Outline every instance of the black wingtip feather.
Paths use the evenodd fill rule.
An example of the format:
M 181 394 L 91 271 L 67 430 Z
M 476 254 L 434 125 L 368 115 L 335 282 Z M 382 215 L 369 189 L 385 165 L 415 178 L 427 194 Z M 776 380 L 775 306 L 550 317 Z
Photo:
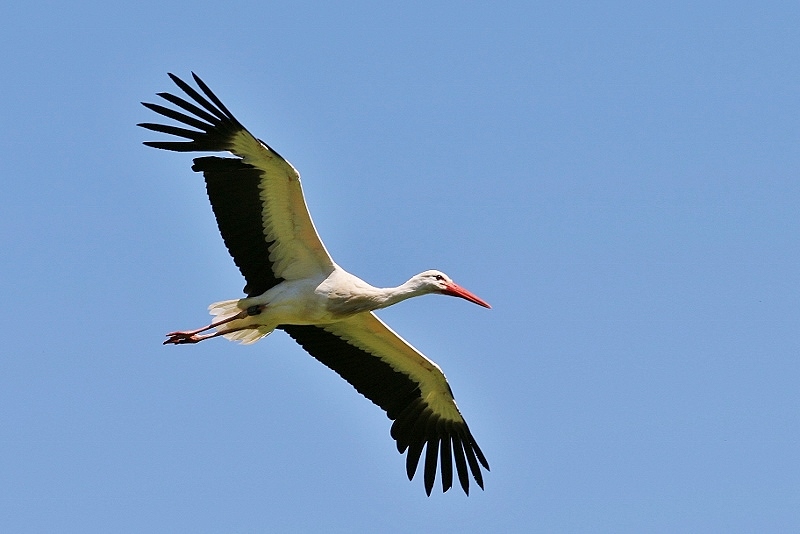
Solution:
M 201 78 L 192 72 L 192 76 L 198 86 L 203 92 L 217 107 L 221 111 L 225 114 L 228 119 L 234 119 L 232 114 L 221 101 L 210 89 Z
M 150 147 L 165 150 L 180 152 L 191 152 L 196 151 L 195 145 L 196 144 L 190 141 L 184 142 L 171 142 L 167 141 L 161 142 L 155 141 L 145 141 L 143 144 Z
M 203 136 L 207 135 L 206 133 L 173 126 L 154 123 L 141 123 L 137 126 L 153 131 L 181 137 L 195 141 L 202 139 Z
M 490 468 L 488 462 L 485 457 L 478 445 L 472 438 L 471 440 L 471 444 L 474 451 L 477 456 L 478 460 L 484 468 L 488 471 L 490 471 Z
M 414 442 L 409 446 L 406 461 L 406 468 L 408 479 L 412 481 L 416 472 L 418 464 L 425 442 Z
M 186 82 L 174 75 L 170 75 L 174 83 L 183 91 L 218 119 L 223 121 L 231 118 L 220 109 L 216 107 L 212 104 Z
M 193 114 L 212 125 L 217 125 L 220 123 L 220 119 L 189 102 L 179 97 L 167 92 L 164 92 L 156 94 L 158 96 L 183 109 Z
M 164 116 L 206 132 L 213 128 L 213 126 L 196 118 L 179 112 L 161 105 L 157 104 L 142 102 L 142 105 L 151 110 Z
M 461 442 L 457 435 L 453 434 L 452 436 L 453 452 L 453 457 L 454 457 L 460 484 L 465 494 L 469 495 L 469 475 L 468 475 L 466 462 Z
M 452 452 L 450 438 L 445 437 L 441 440 L 440 451 L 441 474 L 442 480 L 442 491 L 447 492 L 452 486 Z
M 437 467 L 439 448 L 439 444 L 440 438 L 436 437 L 432 437 L 427 442 L 424 472 L 424 483 L 427 495 L 430 496 L 434 484 Z
M 466 454 L 466 458 L 473 476 L 478 485 L 483 489 L 483 480 L 482 476 L 473 448 L 469 442 L 463 443 L 463 447 Z

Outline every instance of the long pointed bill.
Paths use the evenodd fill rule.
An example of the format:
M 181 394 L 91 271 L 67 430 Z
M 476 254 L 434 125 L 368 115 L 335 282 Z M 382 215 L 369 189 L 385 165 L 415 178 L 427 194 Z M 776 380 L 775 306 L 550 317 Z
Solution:
M 462 298 L 486 308 L 492 308 L 488 303 L 469 291 L 458 285 L 453 282 L 449 282 L 446 287 L 441 293 Z

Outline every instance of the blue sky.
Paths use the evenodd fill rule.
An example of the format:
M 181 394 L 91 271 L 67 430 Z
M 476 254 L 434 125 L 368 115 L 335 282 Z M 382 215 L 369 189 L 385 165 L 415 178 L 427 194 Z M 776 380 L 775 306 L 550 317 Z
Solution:
M 800 329 L 798 263 L 800 184 L 800 7 L 795 2 L 415 3 L 144 2 L 123 4 L 27 2 L 4 8 L 2 108 L 0 314 L 4 332 L 0 372 L 0 530 L 11 532 L 488 532 L 796 532 L 800 527 Z M 302 173 L 308 204 L 327 247 L 341 265 L 375 285 L 396 285 L 425 268 L 439 268 L 495 306 L 489 311 L 460 300 L 426 296 L 380 312 L 390 325 L 443 367 L 472 430 L 491 464 L 484 492 L 425 495 L 421 480 L 407 481 L 384 414 L 280 332 L 248 348 L 219 340 L 188 347 L 162 347 L 165 332 L 205 324 L 208 303 L 240 296 L 243 282 L 218 236 L 200 177 L 190 171 L 190 156 L 156 151 L 140 144 L 154 136 L 134 126 L 156 116 L 138 104 L 174 88 L 165 73 L 198 72 L 248 128 L 290 160 Z

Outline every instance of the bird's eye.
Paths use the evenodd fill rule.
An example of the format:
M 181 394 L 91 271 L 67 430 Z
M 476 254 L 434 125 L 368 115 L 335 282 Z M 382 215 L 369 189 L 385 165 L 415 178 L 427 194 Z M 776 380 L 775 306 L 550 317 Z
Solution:
M 435 275 L 435 280 L 440 281 L 444 281 L 444 276 L 443 276 L 439 274 Z

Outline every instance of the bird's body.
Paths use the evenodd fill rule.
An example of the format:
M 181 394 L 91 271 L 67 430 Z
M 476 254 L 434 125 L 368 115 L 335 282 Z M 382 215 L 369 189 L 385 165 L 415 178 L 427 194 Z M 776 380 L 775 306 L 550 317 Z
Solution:
M 181 137 L 190 140 L 145 142 L 146 146 L 182 152 L 229 151 L 235 158 L 208 156 L 196 158 L 192 169 L 204 174 L 207 191 L 224 242 L 246 280 L 246 297 L 214 303 L 208 308 L 215 318 L 209 325 L 195 330 L 171 332 L 164 344 L 188 344 L 219 336 L 250 344 L 278 329 L 284 330 L 312 355 L 352 384 L 358 391 L 385 410 L 394 423 L 391 432 L 401 453 L 407 450 L 407 474 L 411 480 L 425 448 L 425 488 L 430 495 L 439 461 L 444 492 L 452 486 L 453 459 L 462 489 L 468 494 L 468 473 L 483 488 L 480 466 L 489 467 L 458 409 L 449 386 L 440 368 L 386 326 L 373 311 L 415 296 L 433 293 L 457 296 L 488 308 L 488 303 L 454 283 L 446 274 L 434 270 L 426 271 L 393 288 L 377 288 L 337 266 L 321 242 L 305 204 L 299 173 L 281 156 L 246 130 L 197 76 L 193 76 L 204 96 L 170 73 L 173 80 L 195 103 L 168 93 L 158 94 L 183 111 L 145 102 L 145 107 L 195 129 L 149 123 L 139 124 L 148 129 Z
M 241 314 L 240 318 L 215 326 L 218 335 L 245 343 L 252 343 L 267 335 L 281 324 L 304 325 L 324 325 L 341 321 L 354 315 L 384 308 L 406 299 L 432 292 L 438 282 L 449 280 L 445 274 L 434 270 L 423 272 L 396 288 L 376 288 L 336 265 L 328 275 L 283 281 L 258 296 L 218 302 L 209 306 L 210 313 L 218 318 L 216 323 Z M 180 345 L 181 333 L 176 333 L 175 341 Z M 242 313 L 252 309 L 252 313 Z

